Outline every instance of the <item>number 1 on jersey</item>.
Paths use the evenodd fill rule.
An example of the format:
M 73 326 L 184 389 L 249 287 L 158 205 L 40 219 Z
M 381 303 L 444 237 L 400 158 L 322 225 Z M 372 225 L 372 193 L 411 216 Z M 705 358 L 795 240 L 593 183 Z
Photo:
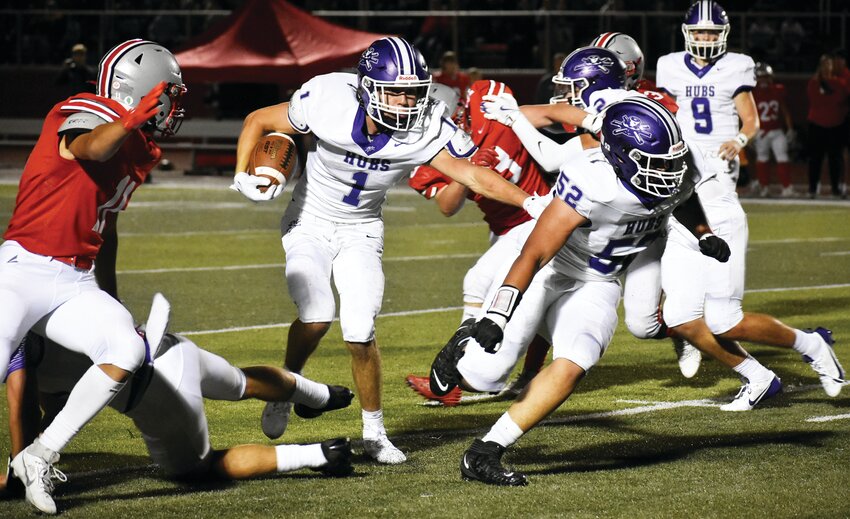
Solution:
M 366 172 L 355 172 L 353 176 L 354 185 L 350 193 L 343 197 L 343 201 L 348 204 L 357 207 L 359 204 L 360 200 L 359 196 L 363 189 L 365 189 L 365 185 L 368 175 Z

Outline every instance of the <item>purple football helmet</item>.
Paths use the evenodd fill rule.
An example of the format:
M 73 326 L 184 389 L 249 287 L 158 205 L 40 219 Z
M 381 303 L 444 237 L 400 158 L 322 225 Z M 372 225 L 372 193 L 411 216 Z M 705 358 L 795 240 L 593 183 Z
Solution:
M 604 48 L 589 46 L 580 48 L 572 52 L 563 62 L 558 72 L 551 80 L 555 84 L 554 91 L 555 95 L 550 99 L 550 103 L 569 103 L 583 109 L 588 106 L 590 95 L 594 92 L 608 88 L 619 89 L 624 88 L 626 65 L 615 52 Z
M 609 105 L 606 111 L 600 139 L 602 151 L 621 179 L 643 193 L 659 198 L 669 197 L 677 191 L 687 170 L 685 158 L 689 150 L 682 137 L 681 130 L 674 115 L 661 104 L 648 98 L 634 96 Z
M 692 56 L 708 61 L 712 61 L 724 55 L 727 50 L 727 40 L 730 29 L 729 19 L 723 7 L 713 0 L 697 0 L 686 12 L 682 30 L 685 40 L 686 52 Z M 717 33 L 717 40 L 709 41 L 698 38 L 696 32 L 710 31 Z
M 421 53 L 401 37 L 385 37 L 374 42 L 362 54 L 357 67 L 358 77 L 358 97 L 361 104 L 372 119 L 391 130 L 409 131 L 419 125 L 428 104 L 428 93 L 431 82 L 431 75 Z

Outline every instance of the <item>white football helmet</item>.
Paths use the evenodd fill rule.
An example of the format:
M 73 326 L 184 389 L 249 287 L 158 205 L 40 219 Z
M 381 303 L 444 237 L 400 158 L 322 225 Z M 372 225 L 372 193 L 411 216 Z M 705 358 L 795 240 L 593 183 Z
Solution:
M 180 99 L 186 91 L 179 65 L 171 52 L 157 43 L 134 38 L 119 44 L 106 53 L 99 63 L 96 90 L 97 95 L 116 100 L 129 109 L 137 106 L 141 98 L 162 81 L 167 82 L 167 88 L 160 98 L 161 103 L 159 111 L 151 124 L 163 135 L 172 135 L 177 132 L 185 112 L 180 106 Z
M 446 85 L 438 83 L 431 83 L 428 94 L 430 98 L 441 101 L 446 105 L 448 109 L 445 115 L 451 119 L 454 120 L 463 107 L 463 105 L 460 101 L 460 94 L 456 89 Z
M 598 36 L 591 42 L 591 46 L 602 47 L 613 51 L 621 58 L 626 65 L 626 76 L 625 89 L 632 90 L 635 86 L 643 77 L 645 65 L 644 60 L 644 54 L 635 40 L 630 36 L 626 34 L 618 32 L 607 32 Z

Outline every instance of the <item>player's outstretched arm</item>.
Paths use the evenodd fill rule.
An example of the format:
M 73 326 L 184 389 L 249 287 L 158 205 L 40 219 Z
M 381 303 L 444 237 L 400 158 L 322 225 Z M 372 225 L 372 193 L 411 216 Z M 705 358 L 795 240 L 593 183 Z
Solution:
M 113 122 L 97 126 L 90 132 L 79 135 L 75 138 L 66 136 L 61 139 L 59 153 L 64 158 L 105 162 L 114 156 L 128 137 L 134 132 L 149 122 L 158 112 L 160 104 L 160 96 L 165 92 L 166 84 L 164 81 L 154 87 L 140 100 L 138 105 L 132 109 L 123 117 Z
M 521 207 L 529 195 L 521 189 L 490 169 L 474 165 L 466 160 L 454 158 L 444 148 L 431 160 L 430 165 L 453 180 L 469 188 L 473 191 L 483 196 L 512 206 Z

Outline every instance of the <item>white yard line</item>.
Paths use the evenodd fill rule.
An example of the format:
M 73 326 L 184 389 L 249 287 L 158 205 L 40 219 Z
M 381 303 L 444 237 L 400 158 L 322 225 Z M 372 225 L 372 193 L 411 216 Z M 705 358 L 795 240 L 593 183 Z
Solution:
M 829 252 L 821 253 L 820 256 L 845 256 L 850 255 L 850 251 L 837 251 L 835 252 Z
M 827 422 L 837 420 L 846 419 L 850 419 L 850 412 L 845 414 L 833 415 L 821 416 L 813 417 L 806 419 L 806 422 L 813 422 L 817 423 L 822 422 Z

